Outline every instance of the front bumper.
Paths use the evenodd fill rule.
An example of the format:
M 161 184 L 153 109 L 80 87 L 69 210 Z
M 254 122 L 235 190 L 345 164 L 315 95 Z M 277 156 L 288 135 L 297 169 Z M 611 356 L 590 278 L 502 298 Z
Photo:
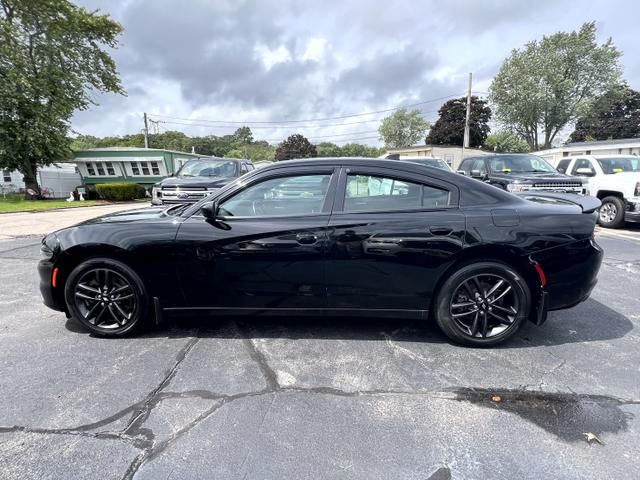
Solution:
M 627 201 L 627 209 L 625 213 L 625 220 L 631 222 L 640 222 L 640 201 L 633 201 Z M 634 197 L 634 200 L 637 198 L 638 197 Z
M 38 271 L 40 279 L 39 286 L 44 305 L 56 311 L 67 311 L 62 292 L 56 291 L 52 285 L 52 279 L 54 264 L 49 260 L 41 260 L 38 264 Z

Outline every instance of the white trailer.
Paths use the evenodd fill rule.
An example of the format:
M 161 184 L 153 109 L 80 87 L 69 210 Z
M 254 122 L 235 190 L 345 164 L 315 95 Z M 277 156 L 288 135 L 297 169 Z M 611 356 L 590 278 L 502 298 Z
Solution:
M 82 180 L 75 163 L 55 163 L 53 164 L 39 168 L 37 172 L 38 182 L 46 198 L 62 198 L 69 197 L 70 192 L 74 191 L 77 187 L 82 185 Z M 17 171 L 2 170 L 2 181 L 0 184 L 1 193 L 24 192 L 25 186 L 23 179 L 23 175 Z

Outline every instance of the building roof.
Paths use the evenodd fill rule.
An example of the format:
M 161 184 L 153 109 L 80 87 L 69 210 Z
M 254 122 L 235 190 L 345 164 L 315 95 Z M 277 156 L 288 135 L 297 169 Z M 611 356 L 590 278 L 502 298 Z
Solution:
M 185 152 L 177 151 L 165 149 L 149 148 L 139 147 L 123 147 L 118 146 L 114 147 L 104 147 L 96 148 L 80 149 L 75 151 L 74 153 L 85 152 L 140 152 L 147 151 L 165 152 L 174 153 L 192 156 L 203 156 L 196 154 Z
M 633 143 L 634 144 L 640 144 L 640 138 L 627 138 L 623 139 L 618 139 L 595 141 L 589 141 L 568 143 L 563 146 L 565 147 L 587 147 L 598 146 L 617 145 Z
M 390 153 L 395 153 L 403 151 L 418 151 L 427 149 L 438 148 L 462 149 L 462 147 L 458 145 L 440 145 L 424 144 L 426 145 L 421 145 L 399 148 L 394 148 L 386 150 Z M 482 151 L 480 149 L 474 148 L 465 148 L 465 151 L 474 150 Z

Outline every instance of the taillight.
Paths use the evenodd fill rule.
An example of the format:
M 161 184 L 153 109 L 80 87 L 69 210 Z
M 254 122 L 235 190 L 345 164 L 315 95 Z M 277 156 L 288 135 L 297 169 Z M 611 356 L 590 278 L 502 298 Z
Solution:
M 546 274 L 539 263 L 535 262 L 534 267 L 539 276 L 541 286 L 544 287 L 546 286 L 547 282 Z

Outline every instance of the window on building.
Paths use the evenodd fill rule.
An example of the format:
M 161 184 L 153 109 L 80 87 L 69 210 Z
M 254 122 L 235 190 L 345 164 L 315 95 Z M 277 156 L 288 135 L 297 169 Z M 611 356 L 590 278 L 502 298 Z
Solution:
M 92 163 L 87 163 L 86 166 L 88 174 L 88 175 L 93 176 L 97 175 L 96 174 L 94 167 Z
M 6 183 L 10 183 L 11 181 L 11 172 L 8 170 L 3 170 L 2 175 L 3 173 L 3 181 Z
M 105 165 L 106 170 L 109 176 L 115 176 L 115 170 L 113 166 L 112 162 L 106 162 Z
M 100 163 L 96 163 L 95 166 L 97 173 L 100 176 L 104 176 L 105 174 L 105 172 L 102 164 Z
M 139 168 L 137 162 L 131 162 L 131 165 L 132 175 L 137 176 L 141 175 L 140 174 Z
M 149 166 L 148 162 L 140 162 L 141 169 L 142 173 L 142 175 L 149 176 L 150 174 Z
M 151 162 L 151 167 L 153 175 L 158 176 L 160 175 L 160 169 L 158 163 L 159 162 Z

